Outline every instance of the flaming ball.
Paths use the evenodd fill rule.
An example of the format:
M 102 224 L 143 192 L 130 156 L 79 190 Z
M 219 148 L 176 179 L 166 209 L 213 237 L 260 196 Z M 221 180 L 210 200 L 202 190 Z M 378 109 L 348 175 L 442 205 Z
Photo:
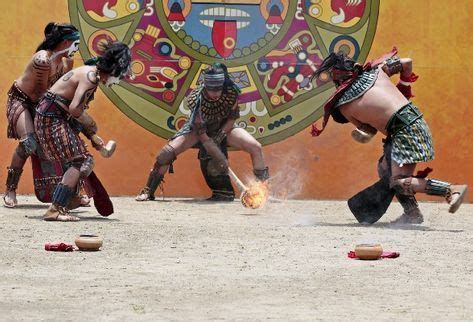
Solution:
M 255 209 L 259 208 L 264 205 L 268 198 L 269 198 L 269 194 L 268 187 L 267 183 L 261 182 L 257 182 L 248 187 L 249 188 L 242 193 L 241 198 L 242 205 L 247 208 Z

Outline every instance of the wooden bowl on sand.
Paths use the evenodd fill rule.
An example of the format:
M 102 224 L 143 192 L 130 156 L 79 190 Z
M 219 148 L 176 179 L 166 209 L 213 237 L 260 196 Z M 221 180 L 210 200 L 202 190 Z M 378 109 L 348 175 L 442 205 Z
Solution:
M 380 244 L 360 244 L 355 247 L 355 251 L 356 257 L 362 260 L 376 260 L 380 258 L 382 254 L 383 250 Z
M 75 243 L 79 250 L 84 251 L 98 251 L 102 245 L 104 243 L 103 242 L 102 238 L 96 235 L 84 234 L 80 235 L 75 239 Z

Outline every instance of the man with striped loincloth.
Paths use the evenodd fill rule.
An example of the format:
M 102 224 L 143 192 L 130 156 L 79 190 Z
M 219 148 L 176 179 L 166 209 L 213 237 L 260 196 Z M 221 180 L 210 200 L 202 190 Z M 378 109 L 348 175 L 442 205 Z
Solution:
M 97 125 L 91 116 L 86 112 L 97 88 L 100 83 L 109 87 L 120 82 L 124 77 L 130 75 L 131 54 L 127 45 L 119 42 L 103 43 L 101 56 L 87 61 L 85 65 L 72 70 L 57 81 L 45 94 L 37 105 L 34 126 L 37 137 L 46 159 L 59 161 L 64 164 L 66 169 L 60 183 L 56 186 L 52 198 L 52 204 L 43 216 L 45 221 L 79 221 L 78 217 L 69 214 L 70 202 L 74 195 L 80 181 L 90 180 L 92 175 L 93 180 L 97 181 L 93 171 L 94 161 L 79 133 L 83 133 L 90 139 L 97 131 Z M 94 204 L 100 212 L 97 202 L 108 198 L 108 194 L 104 197 L 94 198 Z M 105 209 L 103 213 L 110 214 L 114 209 Z M 93 188 L 104 190 L 100 185 Z M 105 207 L 113 208 L 110 204 Z
M 420 111 L 408 100 L 412 97 L 411 84 L 418 78 L 412 71 L 412 59 L 406 58 L 400 59 L 396 54 L 398 49 L 394 48 L 391 52 L 379 59 L 368 63 L 362 66 L 343 53 L 332 53 L 324 60 L 319 68 L 314 74 L 314 78 L 329 73 L 337 88 L 336 91 L 326 104 L 323 127 L 325 127 L 330 116 L 338 123 L 352 123 L 357 127 L 352 133 L 353 138 L 362 143 L 368 142 L 378 131 L 386 135 L 383 155 L 379 162 L 378 169 L 381 180 L 387 184 L 387 197 L 380 198 L 377 193 L 372 197 L 380 203 L 386 203 L 380 209 L 379 217 L 372 219 L 363 218 L 364 214 L 357 213 L 357 209 L 367 209 L 362 206 L 348 203 L 352 211 L 360 222 L 373 223 L 381 217 L 395 194 L 404 209 L 404 214 L 394 222 L 399 223 L 419 224 L 423 222 L 423 216 L 419 209 L 414 194 L 418 192 L 446 197 L 450 212 L 455 212 L 463 202 L 467 189 L 467 185 L 455 185 L 434 179 L 427 179 L 425 171 L 423 176 L 413 176 L 417 163 L 433 160 L 434 154 L 431 132 Z M 396 87 L 391 81 L 389 77 L 400 72 L 400 80 Z M 319 135 L 321 131 L 314 127 L 313 135 Z M 357 203 L 367 202 L 367 200 L 358 198 Z M 392 193 L 389 199 L 389 189 Z
M 16 191 L 27 159 L 31 157 L 33 164 L 40 162 L 40 151 L 34 131 L 33 121 L 35 114 L 35 107 L 41 97 L 56 80 L 72 69 L 74 55 L 77 51 L 80 41 L 80 34 L 76 27 L 68 23 L 62 24 L 49 22 L 44 30 L 44 39 L 37 48 L 35 53 L 29 61 L 22 75 L 15 80 L 8 93 L 6 112 L 8 122 L 7 137 L 19 140 L 19 144 L 13 153 L 7 174 L 6 189 L 3 199 L 5 208 L 15 208 L 18 203 L 16 195 Z M 37 191 L 37 186 L 35 181 L 35 191 Z

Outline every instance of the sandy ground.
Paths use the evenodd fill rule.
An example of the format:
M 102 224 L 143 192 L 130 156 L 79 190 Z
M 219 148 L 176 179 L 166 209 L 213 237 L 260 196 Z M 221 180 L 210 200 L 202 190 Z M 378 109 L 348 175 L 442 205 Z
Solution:
M 421 205 L 427 220 L 422 226 L 398 227 L 387 224 L 400 213 L 400 206 L 394 203 L 379 224 L 367 227 L 356 224 L 344 202 L 322 201 L 292 201 L 273 203 L 258 211 L 245 210 L 239 203 L 210 203 L 193 200 L 174 199 L 136 204 L 131 198 L 114 198 L 116 213 L 109 218 L 99 218 L 93 208 L 84 208 L 76 212 L 83 220 L 78 223 L 53 223 L 40 220 L 45 207 L 30 196 L 20 196 L 21 207 L 13 210 L 0 207 L 0 315 L 2 320 L 257 320 L 271 319 L 278 320 L 469 320 L 473 319 L 473 234 L 473 205 L 465 205 L 454 215 L 448 214 L 446 203 L 425 203 Z M 62 253 L 44 251 L 45 242 L 63 241 L 71 243 L 79 233 L 98 233 L 105 239 L 102 251 Z M 369 261 L 348 259 L 347 254 L 357 243 L 379 241 L 386 250 L 400 251 L 400 258 Z

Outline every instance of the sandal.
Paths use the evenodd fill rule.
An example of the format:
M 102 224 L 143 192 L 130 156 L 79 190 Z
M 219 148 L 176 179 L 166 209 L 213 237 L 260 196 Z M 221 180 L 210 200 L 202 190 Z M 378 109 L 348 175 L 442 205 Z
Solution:
M 11 201 L 7 201 L 7 193 L 5 193 L 3 197 L 4 205 L 4 207 L 9 208 L 14 208 L 18 205 L 17 198 L 11 199 Z
M 155 196 L 150 194 L 150 192 L 149 188 L 146 187 L 141 190 L 141 192 L 135 198 L 135 200 L 140 202 L 145 201 L 151 201 L 155 200 Z
M 390 222 L 390 224 L 416 224 L 422 224 L 424 221 L 423 216 L 419 211 L 418 214 L 408 214 L 404 213 L 399 217 L 396 219 Z
M 68 211 L 59 207 L 54 206 L 56 205 L 51 205 L 48 209 L 43 219 L 46 221 L 50 221 L 71 222 L 75 222 L 80 221 L 80 218 L 76 216 L 70 215 Z

